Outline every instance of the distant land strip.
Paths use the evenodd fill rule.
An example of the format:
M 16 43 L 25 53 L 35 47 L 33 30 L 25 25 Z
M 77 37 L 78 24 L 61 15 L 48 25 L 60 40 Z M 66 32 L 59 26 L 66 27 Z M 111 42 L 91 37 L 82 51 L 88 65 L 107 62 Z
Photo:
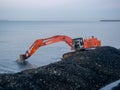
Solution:
M 99 20 L 102 22 L 120 22 L 120 20 Z

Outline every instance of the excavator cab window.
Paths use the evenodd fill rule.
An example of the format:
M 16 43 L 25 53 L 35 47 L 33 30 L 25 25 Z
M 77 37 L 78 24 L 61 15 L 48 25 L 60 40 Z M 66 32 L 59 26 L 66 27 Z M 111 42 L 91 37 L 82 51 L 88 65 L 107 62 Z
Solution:
M 74 39 L 73 40 L 73 47 L 75 50 L 79 50 L 84 48 L 83 38 L 76 38 Z

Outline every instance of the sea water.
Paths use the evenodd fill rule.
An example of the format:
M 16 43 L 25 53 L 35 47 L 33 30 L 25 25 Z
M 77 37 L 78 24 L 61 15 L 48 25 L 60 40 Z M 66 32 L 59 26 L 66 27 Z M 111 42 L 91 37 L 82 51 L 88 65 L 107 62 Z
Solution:
M 63 42 L 61 42 L 54 44 L 49 45 L 41 47 L 37 50 L 35 54 L 28 59 L 25 61 L 27 61 L 25 65 L 18 64 L 16 61 L 20 54 L 24 54 L 28 49 L 33 42 L 37 39 L 47 38 L 56 35 L 66 35 L 72 38 L 77 38 L 79 37 L 88 38 L 92 36 L 94 36 L 98 38 L 102 41 L 102 45 L 105 46 L 112 46 L 118 48 L 120 48 L 120 22 L 109 22 L 89 21 L 73 21 L 75 22 L 69 21 L 0 21 L 0 73 L 13 73 L 32 68 L 34 68 L 45 65 L 55 62 L 59 61 L 64 53 L 69 52 L 71 51 L 69 46 Z

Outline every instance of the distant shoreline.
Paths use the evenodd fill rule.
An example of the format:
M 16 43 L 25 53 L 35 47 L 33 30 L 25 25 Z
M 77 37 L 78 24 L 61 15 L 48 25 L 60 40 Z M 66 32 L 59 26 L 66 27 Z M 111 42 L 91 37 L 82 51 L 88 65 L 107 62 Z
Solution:
M 120 20 L 100 20 L 100 22 L 120 22 Z
M 74 23 L 81 23 L 81 22 L 96 22 L 96 21 L 82 21 L 82 20 L 80 21 L 78 20 L 78 21 L 73 20 L 73 21 L 72 20 L 70 21 L 70 20 L 0 20 L 0 22 L 59 22 L 59 23 L 68 23 L 69 22 L 69 23 L 72 22 L 73 23 L 74 22 Z M 99 22 L 120 22 L 120 20 L 99 20 Z M 98 21 L 97 21 L 98 22 Z

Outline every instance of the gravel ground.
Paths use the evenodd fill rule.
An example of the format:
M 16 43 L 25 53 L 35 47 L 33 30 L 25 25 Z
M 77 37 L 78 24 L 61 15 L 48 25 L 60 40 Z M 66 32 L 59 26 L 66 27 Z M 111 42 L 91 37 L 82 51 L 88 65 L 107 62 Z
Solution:
M 54 63 L 35 69 L 26 70 L 18 73 L 12 74 L 0 74 L 0 90 L 97 90 L 106 85 L 119 79 L 120 79 L 120 50 L 117 49 L 112 47 L 106 46 L 98 48 L 91 50 L 83 51 L 79 51 L 71 52 L 64 54 L 62 59 L 61 60 L 61 61 Z M 120 89 L 118 86 L 119 89 L 118 90 Z

